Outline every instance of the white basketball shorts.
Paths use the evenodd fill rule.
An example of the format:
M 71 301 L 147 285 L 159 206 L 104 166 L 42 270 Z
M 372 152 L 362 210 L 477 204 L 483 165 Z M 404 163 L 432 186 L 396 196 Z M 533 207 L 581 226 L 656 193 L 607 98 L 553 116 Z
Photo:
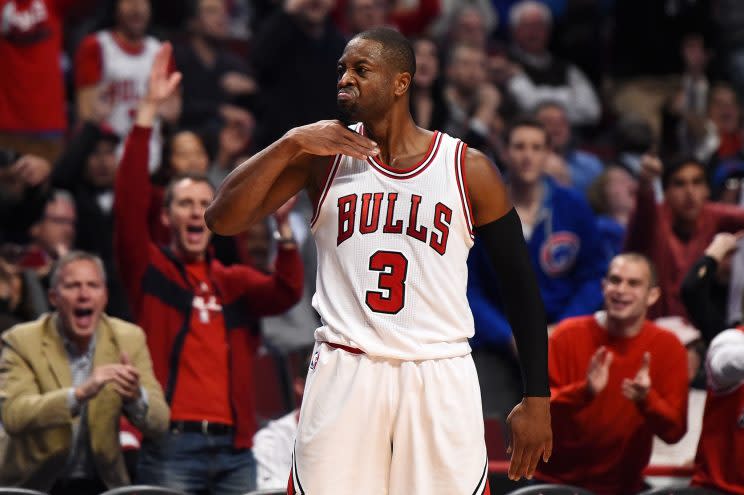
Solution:
M 356 349 L 334 347 L 326 343 L 316 343 L 305 387 L 288 489 L 288 494 L 311 495 L 478 495 L 490 493 L 487 480 L 487 460 L 479 385 L 471 355 L 437 360 L 403 361 L 369 357 Z

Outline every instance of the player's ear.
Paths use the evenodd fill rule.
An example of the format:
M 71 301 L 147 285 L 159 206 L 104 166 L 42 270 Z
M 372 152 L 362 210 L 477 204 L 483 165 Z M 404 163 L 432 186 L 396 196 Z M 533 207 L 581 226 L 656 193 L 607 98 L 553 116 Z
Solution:
M 395 79 L 394 86 L 394 94 L 399 97 L 404 95 L 408 90 L 410 86 L 412 79 L 411 74 L 407 72 L 402 72 L 397 75 Z

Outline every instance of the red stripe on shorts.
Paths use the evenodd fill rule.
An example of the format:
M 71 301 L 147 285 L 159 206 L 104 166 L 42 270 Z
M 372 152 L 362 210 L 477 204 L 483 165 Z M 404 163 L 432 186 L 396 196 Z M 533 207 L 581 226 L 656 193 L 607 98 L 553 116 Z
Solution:
M 295 495 L 293 475 L 293 471 L 294 470 L 290 469 L 288 484 L 287 489 L 287 495 Z
M 340 349 L 353 354 L 365 354 L 364 351 L 360 350 L 360 349 L 340 344 L 331 343 L 329 342 L 325 342 L 329 347 Z

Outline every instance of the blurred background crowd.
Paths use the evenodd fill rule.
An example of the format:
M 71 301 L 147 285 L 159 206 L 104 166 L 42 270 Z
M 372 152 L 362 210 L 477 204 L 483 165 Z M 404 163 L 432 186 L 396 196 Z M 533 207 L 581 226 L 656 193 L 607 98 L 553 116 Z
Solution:
M 171 179 L 186 174 L 204 175 L 215 189 L 235 166 L 298 125 L 336 117 L 336 63 L 349 37 L 376 26 L 393 26 L 412 39 L 418 64 L 411 90 L 411 111 L 419 126 L 443 131 L 486 153 L 501 170 L 515 198 L 546 305 L 551 331 L 565 319 L 600 312 L 604 303 L 602 284 L 612 257 L 627 250 L 642 253 L 655 262 L 661 294 L 648 316 L 675 335 L 688 352 L 689 369 L 682 370 L 689 395 L 687 436 L 673 448 L 658 440 L 650 464 L 691 468 L 701 430 L 706 386 L 704 363 L 707 348 L 720 332 L 742 323 L 744 251 L 737 251 L 744 226 L 744 133 L 741 100 L 744 95 L 744 7 L 735 0 L 0 0 L 0 332 L 54 310 L 47 296 L 53 263 L 75 249 L 99 255 L 106 270 L 107 315 L 140 323 L 148 337 L 159 330 L 143 324 L 140 280 L 132 277 L 132 227 L 155 244 L 168 245 L 173 234 L 161 220 L 162 205 L 172 201 Z M 302 277 L 283 265 L 284 236 L 272 232 L 291 229 L 305 280 L 270 311 L 257 310 L 247 316 L 263 337 L 245 366 L 253 368 L 255 429 L 280 417 L 279 434 L 289 438 L 318 319 L 310 304 L 315 282 L 315 254 L 309 227 L 314 205 L 301 196 L 285 212 L 236 237 L 213 236 L 206 251 L 224 267 L 249 266 L 267 277 Z M 522 386 L 510 328 L 501 308 L 498 281 L 489 274 L 485 256 L 476 243 L 470 259 L 469 295 L 476 325 L 472 346 L 480 377 L 491 460 L 505 460 L 497 437 L 508 412 L 521 396 Z M 166 39 L 174 46 L 167 69 L 183 74 L 177 92 L 157 103 L 156 113 L 145 119 L 142 104 L 156 53 Z M 528 156 L 511 151 L 508 130 L 516 121 L 545 128 L 549 145 Z M 139 432 L 121 436 L 128 453 L 137 456 Z M 206 295 L 195 311 L 211 311 Z M 159 358 L 150 344 L 157 377 Z

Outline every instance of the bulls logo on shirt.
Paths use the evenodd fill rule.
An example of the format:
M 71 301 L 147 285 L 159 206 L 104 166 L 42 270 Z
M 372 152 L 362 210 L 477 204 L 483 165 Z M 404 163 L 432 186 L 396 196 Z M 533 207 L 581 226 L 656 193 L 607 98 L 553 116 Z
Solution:
M 566 231 L 561 231 L 550 234 L 541 246 L 540 253 L 540 264 L 543 271 L 550 276 L 560 276 L 565 274 L 573 268 L 580 249 L 580 240 L 578 236 L 572 232 Z

